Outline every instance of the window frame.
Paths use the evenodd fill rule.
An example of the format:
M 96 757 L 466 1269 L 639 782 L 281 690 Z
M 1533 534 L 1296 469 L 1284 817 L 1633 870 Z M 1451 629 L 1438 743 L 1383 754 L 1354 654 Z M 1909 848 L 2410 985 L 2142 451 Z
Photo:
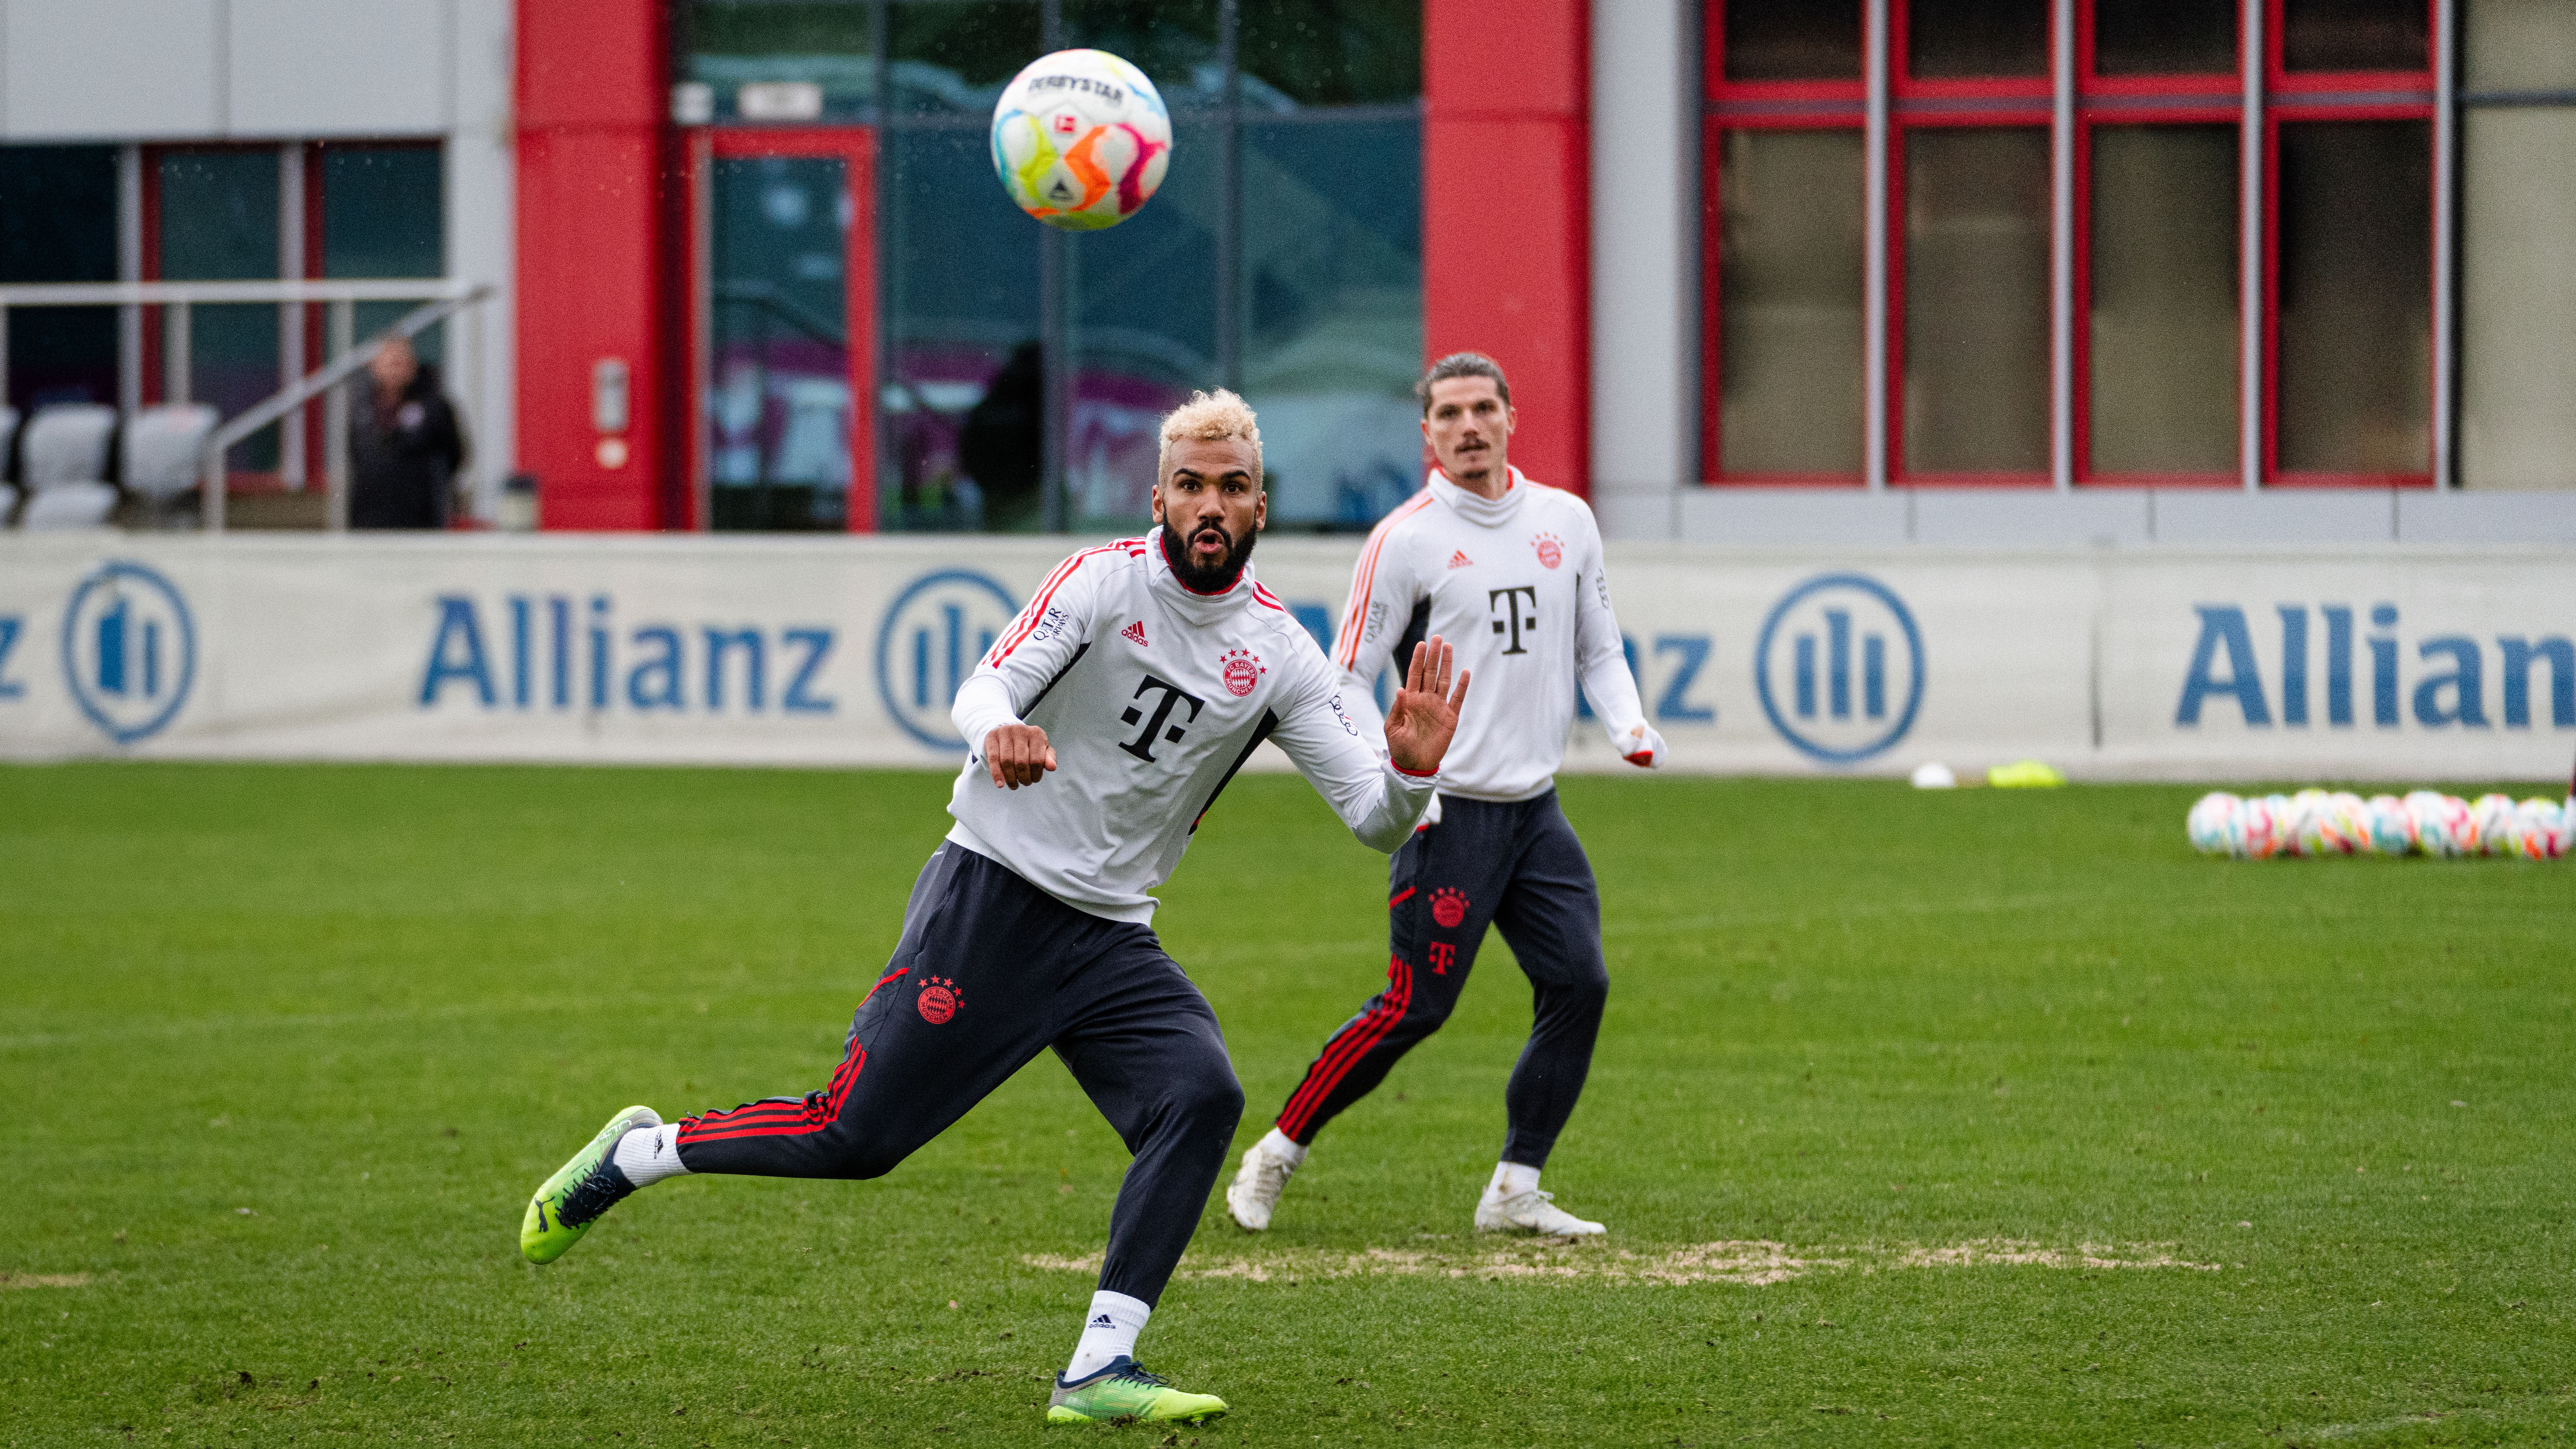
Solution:
M 2439 76 L 2457 64 L 2456 41 L 2444 19 L 2455 0 L 2426 0 L 2428 63 L 2424 70 L 2289 71 L 2284 64 L 2286 0 L 2238 0 L 2234 67 L 2226 72 L 2106 77 L 2097 73 L 2095 0 L 2069 0 L 2050 9 L 2052 55 L 2062 17 L 2073 17 L 2070 156 L 2063 165 L 2072 217 L 2066 273 L 2064 328 L 2069 398 L 2051 422 L 2068 433 L 2065 470 L 1919 473 L 1907 467 L 1904 436 L 1907 141 L 1913 132 L 1940 127 L 2051 125 L 2058 100 L 2056 76 L 1917 79 L 1909 73 L 1910 0 L 1859 0 L 1864 78 L 1853 81 L 1731 81 L 1724 77 L 1725 0 L 1710 0 L 1703 17 L 1701 319 L 1702 486 L 1836 487 L 2404 489 L 2456 486 L 2445 410 L 2457 406 L 2446 372 L 2458 365 L 2442 333 L 2456 312 L 2457 250 L 2441 200 L 2457 129 L 2441 126 Z M 1884 438 L 1883 474 L 1727 472 L 1722 466 L 1723 230 L 1719 205 L 1724 131 L 1757 128 L 1867 129 L 1871 3 L 1883 4 L 1887 107 L 1881 253 L 1884 258 L 1881 412 L 1862 421 Z M 2230 124 L 2239 128 L 2238 237 L 2250 223 L 2258 229 L 2260 410 L 2254 477 L 2240 464 L 2225 472 L 2102 472 L 2093 467 L 2091 302 L 2094 135 L 2105 125 Z M 2287 123 L 2367 120 L 2428 121 L 2435 150 L 2426 205 L 2432 224 L 2431 442 L 2424 468 L 2394 472 L 2284 471 L 2280 465 L 2280 128 Z M 2243 184 L 2248 106 L 2247 4 L 2261 5 L 2251 144 L 2259 145 L 2259 188 L 2249 197 Z M 2244 437 L 2245 289 L 2239 276 L 2236 434 Z

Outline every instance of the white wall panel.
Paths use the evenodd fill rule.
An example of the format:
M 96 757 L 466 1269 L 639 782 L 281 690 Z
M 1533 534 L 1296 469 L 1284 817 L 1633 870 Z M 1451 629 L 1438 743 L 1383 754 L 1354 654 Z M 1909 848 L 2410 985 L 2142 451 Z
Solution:
M 0 0 L 0 66 L 0 135 L 12 141 L 150 138 L 225 135 L 225 39 L 221 22 L 224 0 Z
M 480 327 L 484 368 L 480 379 L 450 378 L 451 391 L 464 404 L 473 433 L 470 478 L 476 514 L 491 517 L 498 483 L 510 470 L 514 457 L 514 317 L 512 285 L 515 273 L 514 156 L 511 124 L 513 0 L 452 0 L 454 20 L 452 101 L 453 127 L 446 147 L 447 251 L 450 276 L 496 287 L 495 295 L 455 328 Z
M 453 119 L 454 6 L 451 0 L 229 0 L 231 124 L 238 135 L 310 137 L 411 135 L 446 131 Z
M 1591 223 L 1592 376 L 1591 473 L 1595 500 L 1632 495 L 1661 499 L 1698 480 L 1699 394 L 1698 218 L 1699 8 L 1685 0 L 1622 0 L 1592 8 Z M 1611 509 L 1613 527 L 1629 518 L 1652 519 L 1657 509 Z

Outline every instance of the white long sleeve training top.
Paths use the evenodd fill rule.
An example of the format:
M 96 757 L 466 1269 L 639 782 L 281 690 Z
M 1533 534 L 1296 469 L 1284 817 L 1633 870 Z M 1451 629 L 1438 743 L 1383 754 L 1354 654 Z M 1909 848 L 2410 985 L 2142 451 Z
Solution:
M 960 687 L 951 714 L 971 751 L 952 792 L 950 840 L 997 861 L 1076 910 L 1111 919 L 1148 923 L 1158 903 L 1148 893 L 1174 871 L 1199 820 L 1263 738 L 1276 742 L 1364 844 L 1389 854 L 1405 841 L 1433 799 L 1437 776 L 1411 776 L 1384 760 L 1382 726 L 1363 726 L 1339 675 L 1301 625 L 1247 570 L 1232 588 L 1217 596 L 1195 594 L 1180 583 L 1150 535 L 1084 550 L 1060 565 Z M 1008 791 L 991 783 L 981 749 L 992 729 L 1021 722 L 1044 728 L 1059 766 L 1036 785 Z
M 1574 713 L 1576 679 L 1619 754 L 1661 756 L 1662 741 L 1645 719 L 1611 602 L 1598 527 L 1587 505 L 1573 494 L 1530 481 L 1514 467 L 1504 496 L 1494 501 L 1460 488 L 1434 468 L 1424 489 L 1383 519 L 1362 551 L 1332 654 L 1365 735 L 1373 735 L 1374 682 L 1396 649 L 1430 634 L 1452 643 L 1458 667 L 1473 676 L 1457 734 L 1441 771 L 1440 793 L 1502 803 L 1533 798 L 1552 788 Z

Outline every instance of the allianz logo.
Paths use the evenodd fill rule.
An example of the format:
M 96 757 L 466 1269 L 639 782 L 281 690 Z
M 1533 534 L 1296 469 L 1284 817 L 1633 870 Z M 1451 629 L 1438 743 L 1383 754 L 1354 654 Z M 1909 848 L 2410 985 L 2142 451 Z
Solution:
M 631 623 L 622 620 L 613 594 L 507 594 L 487 600 L 470 593 L 436 595 L 437 615 L 419 677 L 416 704 L 423 709 L 464 706 L 513 711 L 834 714 L 840 701 L 822 688 L 838 639 L 836 627 L 822 623 L 771 627 L 729 620 L 687 624 L 651 618 Z
M 2576 643 L 2564 635 L 2440 633 L 2416 638 L 2409 648 L 2398 635 L 2398 606 L 2382 601 L 2364 612 L 2353 604 L 2279 603 L 2265 616 L 2236 604 L 2194 604 L 2199 629 L 2174 716 L 2175 726 L 2188 728 L 2233 719 L 2254 728 L 2401 727 L 2484 729 L 2576 728 Z

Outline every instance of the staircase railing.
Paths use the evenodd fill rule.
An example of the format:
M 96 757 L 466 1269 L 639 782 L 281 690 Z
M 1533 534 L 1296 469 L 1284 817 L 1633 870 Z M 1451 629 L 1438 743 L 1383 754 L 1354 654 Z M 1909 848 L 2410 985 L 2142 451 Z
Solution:
M 325 439 L 329 526 L 336 531 L 346 523 L 346 395 L 331 391 L 365 366 L 377 344 L 389 337 L 410 337 L 488 299 L 494 287 L 457 280 L 435 279 L 370 279 L 0 284 L 0 378 L 8 375 L 8 315 L 16 308 L 105 306 L 162 308 L 163 400 L 182 403 L 191 400 L 193 307 L 215 305 L 277 305 L 280 309 L 325 306 L 325 352 L 333 360 L 227 421 L 209 438 L 197 469 L 205 481 L 201 518 L 209 531 L 224 527 L 226 491 L 223 458 L 227 449 L 260 429 L 294 414 L 327 393 Z M 470 426 L 480 408 L 483 350 L 479 327 L 468 326 L 456 399 Z M 408 302 L 419 304 L 394 323 L 361 341 L 355 337 L 355 307 L 368 302 Z M 300 491 L 304 482 L 299 471 L 286 479 L 289 490 Z M 121 400 L 130 408 L 141 400 L 130 397 Z

